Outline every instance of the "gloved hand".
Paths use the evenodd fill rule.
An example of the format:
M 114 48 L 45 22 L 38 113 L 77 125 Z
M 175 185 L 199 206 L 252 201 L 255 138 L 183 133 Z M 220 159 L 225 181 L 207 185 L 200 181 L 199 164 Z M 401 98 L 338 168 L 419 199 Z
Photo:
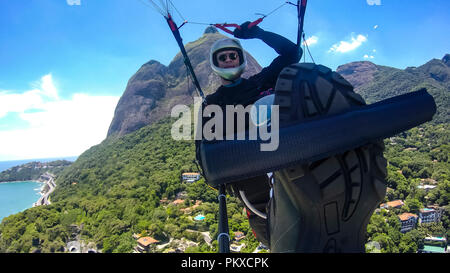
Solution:
M 240 29 L 238 28 L 236 28 L 233 32 L 234 37 L 242 39 L 248 39 L 255 38 L 259 37 L 260 33 L 264 32 L 263 31 L 261 28 L 256 25 L 251 27 L 252 28 L 248 28 L 248 25 L 252 22 L 248 21 L 240 25 Z

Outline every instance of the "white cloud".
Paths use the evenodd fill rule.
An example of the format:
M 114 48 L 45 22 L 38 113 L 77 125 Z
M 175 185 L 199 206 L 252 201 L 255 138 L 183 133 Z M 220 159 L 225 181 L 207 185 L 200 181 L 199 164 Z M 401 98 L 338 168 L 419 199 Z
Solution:
M 372 28 L 375 29 L 379 28 L 378 27 L 378 25 L 376 25 Z
M 58 100 L 58 94 L 53 82 L 52 76 L 53 75 L 49 74 L 42 77 L 40 81 L 36 84 L 37 86 L 36 88 L 25 92 L 21 94 L 14 93 L 10 91 L 0 91 L 0 118 L 4 117 L 8 112 L 23 112 L 29 109 L 40 109 L 43 105 L 45 100 Z
M 75 5 L 81 5 L 81 0 L 66 0 L 67 4 L 72 6 Z
M 381 0 L 366 0 L 367 4 L 370 5 L 381 5 Z
M 328 52 L 336 52 L 345 53 L 354 50 L 360 46 L 362 45 L 362 43 L 367 41 L 367 37 L 363 35 L 359 34 L 356 38 L 352 37 L 350 42 L 344 41 L 340 41 L 339 43 L 335 44 L 330 48 Z
M 370 59 L 368 58 L 373 59 L 374 59 L 374 56 L 372 55 L 368 56 L 370 55 L 366 54 L 362 57 L 365 59 Z
M 105 138 L 119 98 L 118 96 L 96 96 L 85 94 L 74 94 L 71 99 L 60 99 L 50 74 L 41 78 L 41 88 L 28 91 L 22 94 L 11 94 L 11 92 L 0 92 L 0 118 L 10 112 L 17 112 L 20 118 L 28 122 L 29 127 L 25 129 L 0 131 L 0 160 L 6 160 L 71 156 L 80 154 L 90 147 L 99 143 Z M 41 111 L 26 111 L 31 109 L 38 109 Z
M 43 76 L 41 80 L 41 86 L 43 94 L 44 95 L 50 98 L 54 99 L 58 99 L 58 96 L 56 88 L 53 83 L 52 75 L 50 74 Z
M 12 112 L 23 112 L 28 109 L 34 109 L 39 108 L 43 105 L 42 94 L 40 90 L 35 89 L 26 92 L 22 94 L 14 94 L 10 91 L 0 91 L 0 118 L 4 117 L 7 113 Z
M 312 36 L 310 37 L 303 42 L 304 46 L 305 44 L 309 46 L 316 44 L 318 41 L 318 37 L 316 36 Z

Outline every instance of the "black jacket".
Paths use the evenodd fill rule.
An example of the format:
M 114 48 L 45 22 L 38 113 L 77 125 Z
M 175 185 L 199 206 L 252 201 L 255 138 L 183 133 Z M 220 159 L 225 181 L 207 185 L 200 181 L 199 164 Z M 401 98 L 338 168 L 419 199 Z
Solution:
M 221 107 L 225 114 L 225 109 L 226 105 L 242 105 L 245 107 L 253 103 L 260 98 L 273 92 L 279 74 L 283 68 L 300 60 L 302 53 L 302 49 L 287 39 L 275 33 L 264 31 L 260 31 L 257 37 L 273 48 L 279 55 L 269 66 L 262 69 L 263 70 L 247 79 L 242 78 L 230 85 L 224 86 L 220 86 L 215 93 L 206 96 L 204 105 L 217 105 Z M 196 140 L 196 158 L 201 163 L 200 153 L 199 150 L 201 141 Z M 203 119 L 203 125 L 211 118 L 207 117 Z M 226 128 L 224 119 L 224 130 Z

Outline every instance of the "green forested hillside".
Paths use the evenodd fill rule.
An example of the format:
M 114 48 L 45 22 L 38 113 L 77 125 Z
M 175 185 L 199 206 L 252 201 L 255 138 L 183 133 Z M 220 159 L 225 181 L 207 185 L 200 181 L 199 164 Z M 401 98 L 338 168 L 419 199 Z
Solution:
M 446 123 L 450 122 L 450 72 L 450 67 L 441 60 L 433 60 L 417 68 L 408 68 L 404 70 L 383 66 L 377 66 L 378 71 L 375 73 L 372 81 L 357 90 L 365 99 L 369 103 L 373 103 L 391 97 L 409 92 L 415 91 L 425 87 L 434 98 L 437 105 L 437 112 L 433 119 L 432 123 L 436 124 L 441 123 Z
M 66 170 L 56 180 L 57 187 L 52 198 L 52 205 L 30 208 L 24 212 L 5 218 L 0 225 L 0 252 L 62 252 L 71 235 L 71 225 L 77 225 L 81 230 L 81 240 L 95 243 L 98 249 L 104 252 L 132 252 L 136 242 L 131 236 L 135 233 L 151 236 L 163 242 L 173 239 L 187 238 L 202 243 L 196 248 L 191 248 L 186 251 L 200 251 L 215 252 L 215 242 L 211 248 L 196 234 L 185 230 L 209 231 L 211 238 L 217 237 L 217 219 L 218 213 L 217 192 L 205 184 L 203 180 L 190 184 L 180 183 L 180 175 L 182 171 L 196 170 L 194 160 L 194 146 L 192 142 L 172 140 L 170 136 L 171 119 L 164 120 L 118 139 L 108 139 L 86 151 Z M 179 206 L 163 204 L 159 201 L 166 198 L 170 201 L 174 200 L 176 194 L 186 190 L 189 199 L 181 208 L 193 205 L 196 199 L 203 202 L 192 213 L 201 213 L 207 217 L 203 222 L 195 222 L 190 215 L 182 213 Z M 232 232 L 240 231 L 251 234 L 246 217 L 234 198 L 229 198 L 228 203 L 228 211 L 230 218 L 230 227 Z M 254 249 L 257 243 L 252 236 L 247 236 L 249 251 Z
M 368 235 L 368 241 L 378 242 L 381 246 L 381 251 L 391 253 L 404 252 L 415 253 L 423 244 L 424 238 L 429 236 L 450 237 L 450 165 L 449 161 L 450 149 L 450 124 L 426 124 L 402 133 L 385 141 L 386 148 L 385 156 L 388 160 L 388 175 L 387 180 L 388 190 L 384 201 L 403 200 L 405 204 L 402 208 L 388 211 L 384 210 L 373 215 L 367 229 Z M 440 223 L 428 224 L 419 224 L 417 228 L 404 234 L 400 233 L 400 223 L 397 216 L 401 213 L 408 212 L 416 214 L 428 205 L 436 205 L 443 208 L 443 214 Z M 432 185 L 437 187 L 428 191 L 418 187 L 422 185 Z

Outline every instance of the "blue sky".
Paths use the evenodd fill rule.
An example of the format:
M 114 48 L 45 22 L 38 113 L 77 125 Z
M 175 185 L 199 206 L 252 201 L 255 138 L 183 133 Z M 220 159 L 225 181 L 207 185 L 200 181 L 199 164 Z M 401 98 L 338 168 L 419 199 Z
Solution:
M 8 160 L 79 155 L 90 146 L 100 143 L 105 137 L 118 100 L 122 94 L 130 77 L 145 63 L 154 58 L 167 66 L 179 50 L 162 16 L 145 0 L 0 0 L 0 103 L 0 161 Z M 356 61 L 368 60 L 377 64 L 402 68 L 421 65 L 433 58 L 441 58 L 450 51 L 449 19 L 450 0 L 347 0 L 343 1 L 327 0 L 309 0 L 304 28 L 315 61 L 335 69 L 341 64 Z M 252 21 L 260 17 L 254 13 L 267 13 L 286 2 L 275 0 L 224 1 L 194 0 L 188 1 L 172 0 L 184 19 L 191 22 L 214 23 L 241 23 L 248 20 Z M 285 5 L 261 22 L 260 27 L 280 34 L 295 42 L 297 29 L 296 8 L 290 5 Z M 277 54 L 258 40 L 244 40 L 243 45 L 263 66 L 268 65 Z M 206 25 L 187 24 L 180 29 L 184 43 L 196 40 L 202 35 Z M 182 18 L 174 11 L 175 20 L 181 25 Z

